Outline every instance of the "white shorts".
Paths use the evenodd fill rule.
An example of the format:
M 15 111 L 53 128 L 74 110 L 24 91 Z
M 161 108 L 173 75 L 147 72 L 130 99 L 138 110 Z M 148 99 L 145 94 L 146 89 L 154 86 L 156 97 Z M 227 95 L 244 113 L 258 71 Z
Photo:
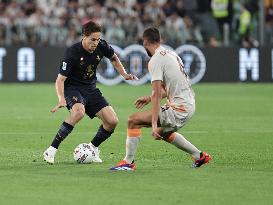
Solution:
M 162 105 L 160 110 L 159 115 L 160 124 L 163 129 L 164 134 L 165 133 L 168 132 L 174 132 L 178 130 L 185 125 L 188 121 L 193 115 L 195 111 L 195 105 L 187 106 L 187 110 L 182 112 L 180 111 L 176 111 L 171 107 L 164 105 Z

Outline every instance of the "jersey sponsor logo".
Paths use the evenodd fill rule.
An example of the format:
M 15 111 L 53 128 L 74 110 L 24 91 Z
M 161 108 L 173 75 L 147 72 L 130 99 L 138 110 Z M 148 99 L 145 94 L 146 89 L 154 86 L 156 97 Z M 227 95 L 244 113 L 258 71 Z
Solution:
M 111 45 L 122 62 L 127 72 L 135 75 L 140 79 L 137 81 L 125 81 L 126 83 L 134 85 L 139 85 L 147 83 L 150 79 L 150 75 L 148 69 L 148 64 L 149 58 L 143 46 L 137 44 L 133 44 L 123 49 L 115 45 Z M 167 49 L 175 51 L 180 57 L 184 63 L 184 67 L 185 71 L 193 84 L 199 82 L 203 77 L 205 73 L 206 69 L 206 61 L 204 56 L 201 50 L 195 46 L 191 45 L 183 45 L 179 47 L 174 50 L 174 49 L 167 45 L 162 45 Z M 97 78 L 100 83 L 108 85 L 114 85 L 120 83 L 125 79 L 115 70 L 111 63 L 109 59 L 103 58 L 97 69 Z M 164 51 L 161 55 L 165 54 Z
M 64 72 L 67 68 L 67 63 L 63 61 L 62 64 L 62 70 L 64 70 Z

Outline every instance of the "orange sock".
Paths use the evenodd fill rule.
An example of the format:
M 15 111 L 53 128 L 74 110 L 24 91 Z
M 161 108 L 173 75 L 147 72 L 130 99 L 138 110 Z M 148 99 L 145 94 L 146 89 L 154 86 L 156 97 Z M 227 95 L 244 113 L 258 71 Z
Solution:
M 141 129 L 127 129 L 126 149 L 126 155 L 124 159 L 126 161 L 131 164 L 134 159 L 138 144 L 140 140 L 141 136 Z

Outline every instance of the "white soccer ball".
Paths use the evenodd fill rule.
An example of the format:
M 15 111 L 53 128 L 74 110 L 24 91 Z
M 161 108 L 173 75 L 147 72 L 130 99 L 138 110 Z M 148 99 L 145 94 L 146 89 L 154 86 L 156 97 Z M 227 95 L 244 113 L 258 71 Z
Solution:
M 86 143 L 81 143 L 83 144 L 80 144 L 75 148 L 73 153 L 74 159 L 76 162 L 84 164 L 93 162 L 95 155 L 95 153 L 93 147 Z

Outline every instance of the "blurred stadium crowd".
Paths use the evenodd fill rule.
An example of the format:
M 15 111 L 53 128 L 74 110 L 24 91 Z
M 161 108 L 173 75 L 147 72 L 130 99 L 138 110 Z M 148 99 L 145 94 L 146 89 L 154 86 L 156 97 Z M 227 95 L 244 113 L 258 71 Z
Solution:
M 103 28 L 103 38 L 116 45 L 124 47 L 130 44 L 139 42 L 144 28 L 152 25 L 158 27 L 163 35 L 163 40 L 169 45 L 174 47 L 186 43 L 191 43 L 200 46 L 213 46 L 213 47 L 234 45 L 249 46 L 258 46 L 259 25 L 259 0 L 35 0 L 1 0 L 0 7 L 0 45 L 38 45 L 45 46 L 49 45 L 56 46 L 69 46 L 79 40 L 81 32 L 81 25 L 90 19 L 96 20 L 102 24 Z M 266 45 L 273 44 L 273 0 L 264 0 L 265 12 L 265 26 L 264 31 Z

